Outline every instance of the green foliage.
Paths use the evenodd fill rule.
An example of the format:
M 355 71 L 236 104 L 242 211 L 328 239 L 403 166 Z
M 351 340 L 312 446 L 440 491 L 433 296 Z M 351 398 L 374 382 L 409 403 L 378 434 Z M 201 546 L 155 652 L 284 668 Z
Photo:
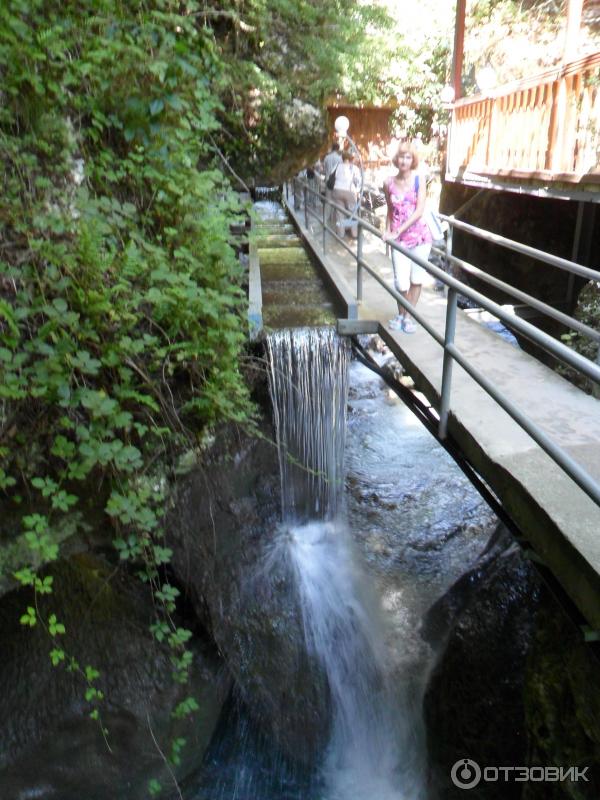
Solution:
M 417 10 L 400 7 L 397 0 L 380 0 L 370 7 L 372 18 L 367 28 L 368 36 L 367 56 L 349 59 L 340 89 L 346 99 L 353 103 L 388 104 L 394 109 L 394 122 L 411 136 L 421 133 L 426 141 L 430 136 L 432 123 L 441 121 L 442 113 L 440 94 L 449 77 L 454 16 L 453 5 L 443 0 L 422 0 Z
M 596 331 L 600 331 L 600 282 L 590 281 L 583 288 L 579 294 L 577 304 L 574 313 L 575 318 Z M 560 335 L 563 342 L 577 352 L 595 363 L 599 363 L 599 355 L 600 349 L 598 343 L 587 336 L 572 330 Z M 600 397 L 600 386 L 571 367 L 562 364 L 557 367 L 557 371 L 585 391 L 592 394 L 596 397 Z
M 478 0 L 467 7 L 463 79 L 463 91 L 467 94 L 478 92 L 477 75 L 482 67 L 492 67 L 499 84 L 534 75 L 558 63 L 562 57 L 562 41 L 567 17 L 566 0 Z
M 221 64 L 211 31 L 198 24 L 195 3 L 164 2 L 123 4 L 108 0 L 72 4 L 10 0 L 0 8 L 0 71 L 3 77 L 3 102 L 0 112 L 0 146 L 5 182 L 0 204 L 3 232 L 0 241 L 0 479 L 6 520 L 12 520 L 12 534 L 22 533 L 31 552 L 31 569 L 57 558 L 60 532 L 75 509 L 87 506 L 91 487 L 118 531 L 116 542 L 123 560 L 143 558 L 160 567 L 171 557 L 160 536 L 163 492 L 157 488 L 179 451 L 197 446 L 206 429 L 226 419 L 248 420 L 250 407 L 238 365 L 245 340 L 243 276 L 228 241 L 229 225 L 241 209 L 223 174 L 212 165 L 211 134 L 220 129 L 221 100 L 211 83 Z M 18 580 L 32 586 L 31 574 L 17 570 Z
M 165 580 L 164 569 L 171 557 L 162 526 L 168 484 L 181 453 L 200 450 L 209 430 L 223 421 L 249 422 L 253 413 L 239 366 L 245 343 L 244 275 L 229 243 L 229 227 L 243 209 L 215 159 L 213 137 L 222 129 L 221 60 L 212 30 L 201 23 L 196 2 L 89 0 L 71 4 L 54 0 L 7 0 L 0 8 L 0 71 L 1 77 L 0 146 L 4 183 L 0 201 L 0 496 L 4 543 L 21 542 L 19 563 L 10 565 L 15 579 L 32 591 L 33 599 L 20 618 L 24 626 L 42 625 L 49 638 L 51 663 L 82 675 L 91 717 L 101 725 L 99 674 L 91 665 L 83 666 L 56 642 L 68 633 L 57 615 L 46 610 L 45 599 L 53 590 L 53 576 L 38 577 L 38 568 L 59 558 L 64 536 L 86 532 L 90 518 L 112 526 L 118 555 L 154 590 L 158 616 L 156 636 L 170 647 L 175 681 L 185 682 L 193 658 L 186 646 L 190 634 L 172 621 L 178 591 Z
M 185 682 L 191 664 L 190 633 L 174 622 L 178 590 L 168 582 L 166 567 L 172 555 L 162 526 L 170 482 L 190 453 L 198 457 L 216 425 L 225 421 L 249 423 L 253 412 L 239 366 L 246 341 L 244 274 L 229 243 L 229 228 L 244 211 L 229 181 L 237 170 L 247 178 L 260 166 L 273 166 L 296 134 L 290 122 L 282 126 L 284 112 L 296 98 L 318 102 L 339 86 L 342 74 L 364 75 L 368 56 L 361 28 L 375 23 L 382 15 L 355 0 L 247 0 L 210 7 L 195 0 L 82 0 L 6 0 L 0 6 L 0 156 L 3 174 L 0 213 L 0 504 L 3 523 L 4 565 L 33 598 L 20 619 L 25 627 L 42 626 L 48 636 L 51 664 L 78 674 L 85 682 L 90 715 L 101 726 L 99 673 L 72 656 L 63 622 L 46 607 L 53 590 L 52 575 L 38 576 L 39 568 L 58 559 L 64 539 L 96 529 L 110 528 L 120 560 L 152 589 L 158 616 L 151 628 L 158 642 L 169 646 L 175 682 Z M 199 708 L 191 696 L 174 709 L 174 718 L 181 719 Z M 173 741 L 170 760 L 178 764 L 183 739 Z M 158 794 L 161 785 L 152 781 L 149 793 Z

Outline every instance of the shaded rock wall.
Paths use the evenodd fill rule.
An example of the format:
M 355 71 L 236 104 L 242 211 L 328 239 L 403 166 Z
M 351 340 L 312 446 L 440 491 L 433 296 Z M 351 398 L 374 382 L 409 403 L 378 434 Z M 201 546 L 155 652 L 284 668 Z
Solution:
M 157 747 L 168 753 L 173 736 L 185 736 L 189 742 L 176 773 L 180 779 L 194 768 L 208 744 L 230 684 L 214 651 L 197 641 L 191 645 L 194 656 L 190 686 L 182 686 L 174 681 L 168 652 L 156 643 L 148 630 L 154 613 L 149 592 L 138 582 L 100 559 L 87 555 L 54 564 L 55 593 L 38 599 L 42 616 L 53 613 L 66 625 L 66 635 L 51 639 L 38 624 L 31 629 L 19 624 L 19 617 L 32 601 L 31 592 L 21 589 L 5 596 L 0 605 L 0 623 L 3 635 L 0 657 L 0 797 L 4 800 L 39 797 L 67 800 L 105 800 L 120 791 L 129 800 L 148 798 L 148 781 L 155 776 L 166 786 L 173 785 Z M 92 706 L 85 700 L 86 682 L 78 672 L 52 666 L 48 652 L 55 646 L 62 647 L 77 659 L 84 670 L 88 664 L 101 672 L 94 685 L 106 695 L 101 705 L 102 721 L 108 731 L 105 743 L 97 723 L 88 717 Z M 202 710 L 188 721 L 180 722 L 171 719 L 172 708 L 191 693 L 196 697 Z
M 530 764 L 588 767 L 587 781 L 539 784 L 531 783 L 525 786 L 523 800 L 560 800 L 568 798 L 575 800 L 597 800 L 600 796 L 600 646 L 585 644 L 580 630 L 561 613 L 557 613 L 556 604 L 552 597 L 545 594 L 538 615 L 538 623 L 526 675 L 526 723 L 529 741 Z
M 541 581 L 533 567 L 505 534 L 500 534 L 472 571 L 465 574 L 429 612 L 422 633 L 441 650 L 426 696 L 425 709 L 434 781 L 440 800 L 464 799 L 466 790 L 453 785 L 450 779 L 452 766 L 460 759 L 470 758 L 481 766 L 588 767 L 588 781 L 537 782 L 482 782 L 470 792 L 479 800 L 595 800 L 600 796 L 600 654 L 584 641 L 580 628 L 573 624 Z
M 295 583 L 289 564 L 274 556 L 274 540 L 279 537 L 280 503 L 279 472 L 276 447 L 270 439 L 272 432 L 267 426 L 264 439 L 248 437 L 232 429 L 223 432 L 216 447 L 208 454 L 206 466 L 191 473 L 179 492 L 177 507 L 169 522 L 169 542 L 174 551 L 172 564 L 180 582 L 187 587 L 192 605 L 210 631 L 230 670 L 243 699 L 257 722 L 266 730 L 271 731 L 285 752 L 292 757 L 307 763 L 321 750 L 328 738 L 329 698 L 326 680 L 321 667 L 306 651 L 303 623 Z
M 578 204 L 574 201 L 540 198 L 508 192 L 482 190 L 458 219 L 564 258 L 571 260 Z M 498 278 L 552 305 L 566 302 L 569 276 L 565 271 L 542 264 L 538 261 L 457 231 L 453 241 L 453 251 L 455 255 L 483 269 Z M 457 213 L 464 204 L 476 195 L 479 190 L 453 183 L 443 183 L 439 209 L 444 213 Z M 592 243 L 600 238 L 600 215 L 596 214 L 596 220 L 582 239 L 577 259 L 581 263 L 598 268 L 598 256 L 594 248 L 587 253 L 586 238 Z M 469 284 L 500 302 L 514 302 L 497 291 L 474 279 L 459 275 Z M 544 317 L 535 318 L 535 323 L 554 336 L 564 331 L 560 325 Z M 578 293 L 586 282 L 577 277 L 574 284 L 573 302 L 567 311 L 572 312 Z M 525 341 L 520 344 L 528 349 L 529 344 Z
M 426 693 L 425 712 L 429 746 L 435 781 L 442 800 L 464 799 L 465 790 L 454 786 L 450 779 L 452 766 L 460 759 L 470 758 L 483 767 L 527 764 L 527 745 L 523 691 L 525 667 L 534 628 L 538 589 L 538 579 L 520 551 L 511 545 L 508 537 L 503 536 L 472 570 L 460 579 L 432 609 L 425 623 L 424 632 L 431 638 L 439 638 L 445 621 L 451 628 Z M 508 800 L 520 797 L 521 784 L 483 783 L 476 788 L 476 800 Z

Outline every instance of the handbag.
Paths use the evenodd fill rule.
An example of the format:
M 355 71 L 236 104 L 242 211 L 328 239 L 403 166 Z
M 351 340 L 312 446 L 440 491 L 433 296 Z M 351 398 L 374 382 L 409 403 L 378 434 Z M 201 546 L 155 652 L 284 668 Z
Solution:
M 328 177 L 326 183 L 327 187 L 329 190 L 333 190 L 335 186 L 337 168 L 338 168 L 339 164 L 338 164 Z
M 433 243 L 438 245 L 444 241 L 444 230 L 437 216 L 431 210 L 427 209 L 423 213 L 422 218 L 431 233 Z M 418 196 L 419 189 L 419 175 L 415 175 L 415 191 Z
M 423 215 L 423 218 L 429 229 L 432 236 L 433 244 L 444 243 L 444 230 L 436 214 L 430 210 L 426 210 Z

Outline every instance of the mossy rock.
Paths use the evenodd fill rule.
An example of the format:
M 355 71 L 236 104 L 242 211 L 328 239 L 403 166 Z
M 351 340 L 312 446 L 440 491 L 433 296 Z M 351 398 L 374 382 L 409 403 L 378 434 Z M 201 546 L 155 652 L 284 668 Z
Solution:
M 525 696 L 526 700 L 526 716 L 531 763 L 564 767 L 588 767 L 587 781 L 537 784 L 531 783 L 525 787 L 523 800 L 561 800 L 566 797 L 575 800 L 596 800 L 600 795 L 600 660 L 583 641 L 581 631 L 567 619 L 564 613 L 558 611 L 552 597 L 546 596 L 538 615 L 538 622 L 534 645 L 528 665 Z
M 190 685 L 175 682 L 169 651 L 154 640 L 148 626 L 153 622 L 153 603 L 148 589 L 120 569 L 92 556 L 77 556 L 53 565 L 54 593 L 38 598 L 39 615 L 45 620 L 52 612 L 65 626 L 66 634 L 52 639 L 39 623 L 31 629 L 19 623 L 20 616 L 33 601 L 30 590 L 22 589 L 6 594 L 0 605 L 0 622 L 3 632 L 3 646 L 0 657 L 0 682 L 4 689 L 0 698 L 0 798 L 43 797 L 65 800 L 104 800 L 109 797 L 125 797 L 129 800 L 147 800 L 149 779 L 156 778 L 169 792 L 174 785 L 160 752 L 169 754 L 174 737 L 185 737 L 188 743 L 174 772 L 179 779 L 197 768 L 215 727 L 229 684 L 220 677 L 221 662 L 209 646 L 197 638 L 188 645 L 194 655 Z M 91 706 L 85 697 L 88 685 L 80 671 L 66 669 L 67 660 L 53 667 L 49 654 L 53 647 L 61 647 L 84 668 L 89 665 L 101 673 L 93 685 L 105 694 L 100 706 L 102 725 L 108 730 L 104 739 L 99 723 L 90 718 Z M 172 710 L 190 694 L 197 698 L 201 712 L 183 720 L 173 719 Z

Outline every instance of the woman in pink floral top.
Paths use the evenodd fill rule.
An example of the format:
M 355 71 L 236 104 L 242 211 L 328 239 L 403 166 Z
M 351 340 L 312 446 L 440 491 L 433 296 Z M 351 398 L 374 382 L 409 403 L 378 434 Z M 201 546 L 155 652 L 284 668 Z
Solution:
M 408 143 L 401 143 L 392 162 L 398 169 L 397 174 L 386 181 L 384 187 L 388 210 L 386 229 L 382 237 L 384 241 L 393 240 L 424 260 L 428 260 L 432 239 L 429 228 L 423 217 L 426 199 L 426 184 L 424 179 L 419 180 L 415 171 L 418 165 L 418 156 Z M 426 271 L 408 257 L 392 248 L 392 259 L 395 289 L 415 307 L 418 301 Z M 392 330 L 402 330 L 407 333 L 414 333 L 416 329 L 414 323 L 405 310 L 398 304 L 398 315 L 388 323 Z

